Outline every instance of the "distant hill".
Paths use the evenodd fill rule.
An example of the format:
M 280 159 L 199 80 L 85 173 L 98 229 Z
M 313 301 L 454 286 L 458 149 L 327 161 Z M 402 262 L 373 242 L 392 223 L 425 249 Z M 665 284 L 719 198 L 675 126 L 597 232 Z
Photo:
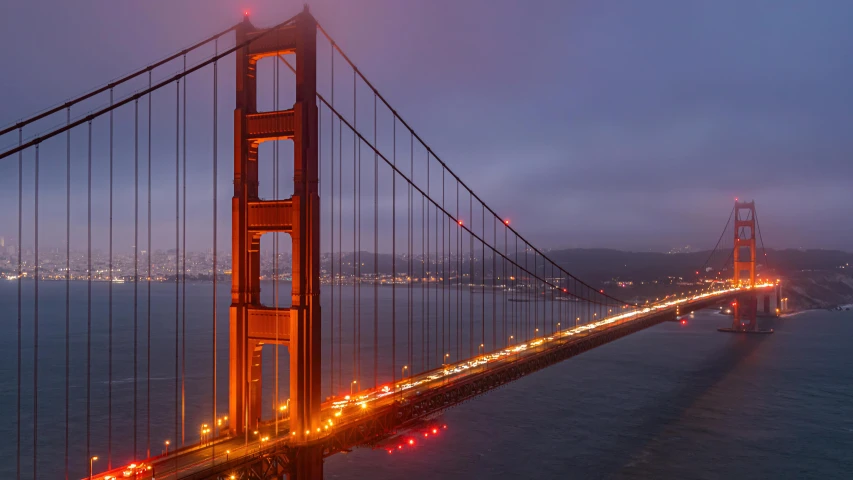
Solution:
M 646 279 L 670 276 L 694 278 L 696 270 L 700 268 L 709 257 L 710 251 L 669 254 L 650 252 L 630 252 L 607 249 L 575 249 L 552 250 L 546 254 L 564 268 L 581 278 L 598 281 L 614 278 L 633 279 Z M 788 276 L 802 270 L 836 270 L 848 263 L 853 265 L 853 253 L 834 250 L 805 250 L 789 249 L 779 250 L 767 249 L 767 262 L 758 257 L 759 269 L 773 271 L 782 276 Z M 721 264 L 724 259 L 720 257 L 710 263 L 716 265 Z

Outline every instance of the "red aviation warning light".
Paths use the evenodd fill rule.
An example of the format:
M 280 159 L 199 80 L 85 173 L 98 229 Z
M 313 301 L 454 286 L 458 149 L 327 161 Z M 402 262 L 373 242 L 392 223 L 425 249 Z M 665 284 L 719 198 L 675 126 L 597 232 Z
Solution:
M 458 223 L 461 227 L 463 225 L 463 221 L 460 219 L 458 222 Z
M 504 222 L 505 225 L 509 225 L 510 224 L 510 220 L 509 219 L 505 219 Z

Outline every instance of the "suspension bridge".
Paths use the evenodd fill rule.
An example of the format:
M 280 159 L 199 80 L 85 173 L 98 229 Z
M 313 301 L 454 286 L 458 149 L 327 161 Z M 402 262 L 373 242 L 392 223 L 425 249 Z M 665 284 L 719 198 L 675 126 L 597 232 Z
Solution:
M 439 435 L 438 413 L 590 349 L 702 308 L 731 305 L 731 333 L 760 333 L 757 316 L 778 314 L 781 304 L 778 281 L 769 277 L 754 202 L 736 201 L 714 250 L 688 281 L 659 297 L 626 299 L 577 278 L 520 234 L 508 219 L 489 207 L 412 128 L 307 9 L 270 28 L 255 28 L 249 18 L 175 54 L 0 130 L 0 164 L 17 198 L 1 208 L 17 221 L 17 247 L 8 284 L 17 285 L 2 310 L 16 389 L 15 414 L 5 416 L 16 436 L 7 476 L 19 478 L 322 478 L 323 458 L 358 447 L 406 448 L 397 435 L 412 428 Z M 231 237 L 222 243 L 221 224 L 229 225 Z M 220 164 L 222 153 L 233 160 L 233 170 Z

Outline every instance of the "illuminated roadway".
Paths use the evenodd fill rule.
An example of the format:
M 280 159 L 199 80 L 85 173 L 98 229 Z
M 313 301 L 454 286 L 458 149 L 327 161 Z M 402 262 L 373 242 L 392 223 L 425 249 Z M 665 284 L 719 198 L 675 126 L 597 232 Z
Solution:
M 409 377 L 394 384 L 355 393 L 351 398 L 323 402 L 323 428 L 309 436 L 308 441 L 317 440 L 340 428 L 359 421 L 368 414 L 421 395 L 425 392 L 459 382 L 487 371 L 516 362 L 522 362 L 535 355 L 606 331 L 612 328 L 666 313 L 678 306 L 686 310 L 693 306 L 736 294 L 744 288 L 732 288 L 659 302 L 625 313 L 610 316 L 600 320 L 557 331 L 550 335 L 512 345 L 506 348 Z M 214 451 L 216 464 L 246 456 L 273 445 L 289 441 L 288 422 L 286 418 L 279 420 L 279 435 L 275 436 L 275 424 L 271 421 L 263 425 L 257 432 L 249 432 L 248 444 L 246 437 L 222 437 L 205 445 L 194 445 L 147 460 L 137 466 L 135 479 L 155 479 L 180 478 L 210 467 Z M 133 477 L 126 465 L 92 477 L 98 479 Z M 774 284 L 760 284 L 755 289 L 770 287 Z

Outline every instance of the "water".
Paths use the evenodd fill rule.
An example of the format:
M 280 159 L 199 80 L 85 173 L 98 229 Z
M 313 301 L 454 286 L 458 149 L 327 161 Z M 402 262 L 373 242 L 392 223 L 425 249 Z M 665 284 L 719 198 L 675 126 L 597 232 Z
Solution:
M 698 314 L 685 326 L 672 323 L 663 324 L 586 353 L 525 378 L 447 412 L 443 420 L 449 427 L 437 439 L 419 439 L 416 448 L 390 455 L 383 450 L 360 450 L 326 460 L 326 478 L 421 479 L 524 478 L 554 479 L 743 478 L 849 478 L 853 462 L 853 360 L 850 339 L 853 334 L 853 313 L 817 311 L 765 322 L 777 331 L 772 335 L 743 336 L 719 333 L 714 329 L 728 322 L 718 315 Z
M 525 478 L 846 478 L 853 465 L 853 356 L 848 345 L 853 328 L 852 313 L 816 311 L 767 322 L 777 333 L 765 336 L 739 336 L 715 332 L 727 319 L 711 314 L 699 314 L 685 326 L 667 323 L 620 340 L 534 374 L 447 412 L 442 419 L 449 429 L 403 452 L 363 449 L 326 460 L 326 478 L 489 478 L 507 476 Z M 180 404 L 175 378 L 175 284 L 152 284 L 151 433 L 147 433 L 147 289 L 142 283 L 138 291 L 137 340 L 137 453 L 159 452 L 166 438 L 174 445 L 179 435 Z M 65 283 L 40 283 L 39 422 L 39 478 L 59 478 L 64 470 L 64 373 Z M 212 309 L 210 284 L 187 284 L 186 441 L 197 440 L 197 426 L 212 419 Z M 113 461 L 116 466 L 133 457 L 133 284 L 113 285 Z M 73 479 L 86 475 L 87 283 L 71 282 L 69 461 Z M 0 287 L 3 334 L 0 338 L 0 436 L 0 477 L 15 475 L 16 429 L 17 283 L 5 282 Z M 101 457 L 95 469 L 107 467 L 108 283 L 95 283 L 92 290 L 91 397 L 88 452 Z M 32 283 L 24 283 L 22 418 L 22 478 L 32 477 Z M 218 290 L 217 359 L 226 366 L 229 290 L 227 285 Z M 462 293 L 460 314 L 491 317 L 491 297 Z M 335 378 L 345 389 L 351 375 L 351 307 L 344 311 L 344 374 Z M 362 287 L 362 343 L 372 344 L 372 287 Z M 273 350 L 265 349 L 264 404 L 273 409 Z M 219 368 L 217 412 L 223 415 L 227 406 L 227 371 Z M 405 325 L 398 326 L 396 370 L 408 360 Z M 373 350 L 362 350 L 361 380 L 372 385 Z M 542 308 L 542 303 L 508 304 L 495 297 L 499 317 L 507 304 L 510 326 L 514 309 Z M 419 291 L 413 291 L 413 335 L 422 331 Z M 280 398 L 287 397 L 287 349 L 281 349 Z M 397 321 L 407 318 L 406 289 L 397 288 Z M 390 344 L 387 314 L 380 319 L 379 346 Z M 328 336 L 331 294 L 324 289 L 324 339 Z M 380 312 L 390 312 L 390 288 L 378 290 Z M 347 307 L 353 300 L 351 285 L 336 294 Z M 324 394 L 337 390 L 324 364 Z M 461 331 L 461 353 L 446 345 L 454 356 L 466 353 L 468 331 Z M 475 338 L 485 329 L 487 339 L 492 337 L 489 323 L 475 323 Z M 392 365 L 384 346 L 378 360 L 380 365 Z M 412 356 L 416 370 L 421 363 L 418 340 Z M 289 300 L 289 284 L 281 285 L 282 304 Z M 391 368 L 378 373 L 380 383 L 390 379 Z M 272 302 L 270 284 L 264 285 L 267 304 Z M 428 351 L 437 351 L 435 336 Z M 455 308 L 448 307 L 447 317 L 455 315 Z M 431 353 L 431 365 L 440 354 Z

